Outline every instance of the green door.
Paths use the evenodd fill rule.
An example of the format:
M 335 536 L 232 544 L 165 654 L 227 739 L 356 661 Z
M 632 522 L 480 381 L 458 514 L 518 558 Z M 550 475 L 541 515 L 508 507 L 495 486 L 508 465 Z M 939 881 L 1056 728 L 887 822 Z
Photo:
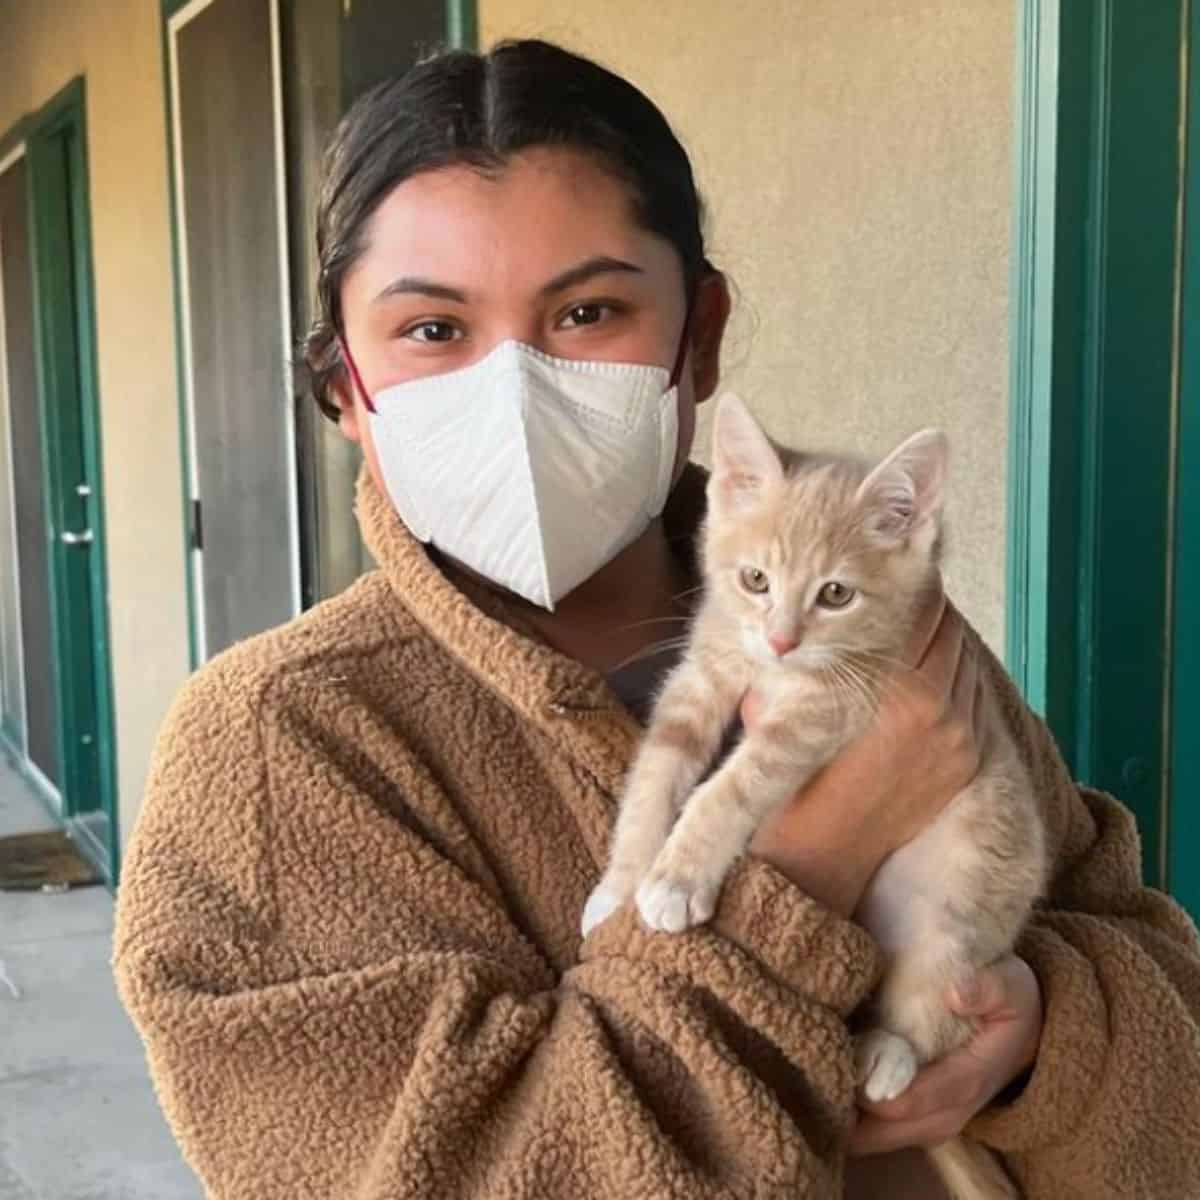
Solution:
M 1200 641 L 1200 109 L 1200 42 L 1200 5 L 1192 4 L 1189 12 L 1190 36 L 1187 40 L 1187 132 L 1185 153 L 1181 306 L 1179 325 L 1180 373 L 1175 431 L 1174 511 L 1170 534 L 1172 557 L 1171 726 L 1169 836 L 1169 878 L 1172 891 L 1200 923 Z
M 1200 923 L 1200 375 L 1200 296 L 1200 248 L 1190 247 L 1187 290 L 1194 314 L 1184 336 L 1191 348 L 1186 357 L 1192 368 L 1183 389 L 1178 431 L 1177 505 L 1174 532 L 1174 629 L 1169 883 L 1173 892 Z
M 98 417 L 95 383 L 85 147 L 83 85 L 77 81 L 39 115 L 27 144 L 32 210 L 32 237 L 44 511 L 50 581 L 52 645 L 57 701 L 57 734 L 63 816 L 83 847 L 112 881 L 115 877 L 117 844 L 112 782 L 113 766 Z
M 1200 373 L 1200 3 L 1168 0 L 1137 4 L 1020 0 L 1018 28 L 1017 181 L 1013 247 L 1013 328 L 1010 515 L 1009 662 L 1029 701 L 1045 715 L 1077 778 L 1115 794 L 1138 818 L 1146 882 L 1169 890 L 1200 920 Z

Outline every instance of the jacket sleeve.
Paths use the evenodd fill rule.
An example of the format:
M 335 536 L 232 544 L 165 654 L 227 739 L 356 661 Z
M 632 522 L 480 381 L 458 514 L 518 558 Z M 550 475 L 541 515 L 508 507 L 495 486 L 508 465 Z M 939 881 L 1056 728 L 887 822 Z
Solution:
M 275 747 L 262 695 L 232 703 L 219 671 L 207 670 L 191 684 L 164 729 L 122 879 L 112 960 L 120 994 L 143 1040 L 158 1096 L 184 1154 L 215 1200 L 336 1198 L 662 1198 L 840 1196 L 843 1152 L 853 1110 L 852 1065 L 845 1018 L 871 988 L 879 971 L 877 946 L 863 931 L 810 900 L 765 863 L 745 862 L 732 874 L 712 926 L 680 936 L 651 933 L 625 910 L 590 933 L 572 966 L 556 975 L 487 888 L 455 862 L 428 811 L 386 815 L 331 763 L 314 766 L 308 809 L 291 793 L 287 828 L 281 828 L 281 782 L 270 779 Z M 329 919 L 315 929 L 298 917 L 310 861 L 346 871 L 344 893 L 323 885 L 306 899 Z M 343 913 L 347 894 L 370 895 L 370 903 Z M 357 730 L 357 744 L 369 747 L 377 730 Z
M 1029 711 L 997 663 L 991 675 L 1044 805 L 1054 862 L 1047 897 L 1021 938 L 1016 951 L 1030 963 L 1042 987 L 1044 1025 L 1037 1062 L 1016 1101 L 985 1109 L 968 1132 L 1002 1152 L 1030 1200 L 1189 1200 L 1200 1195 L 1200 948 L 1195 927 L 1180 907 L 1163 893 L 1141 885 L 1141 848 L 1133 815 L 1109 795 L 1073 784 L 1045 726 Z

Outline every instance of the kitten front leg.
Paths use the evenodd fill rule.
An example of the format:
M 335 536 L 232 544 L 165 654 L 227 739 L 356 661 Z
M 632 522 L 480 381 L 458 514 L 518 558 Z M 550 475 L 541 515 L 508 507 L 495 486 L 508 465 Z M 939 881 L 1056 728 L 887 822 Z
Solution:
M 744 687 L 744 681 L 716 676 L 687 660 L 673 672 L 655 708 L 654 717 L 637 756 L 621 797 L 607 869 L 586 903 L 581 924 L 584 936 L 630 898 L 664 845 L 684 801 L 717 752 L 723 734 L 732 719 Z
M 778 730 L 761 729 L 748 736 L 724 765 L 695 792 L 637 892 L 637 904 L 644 920 L 651 928 L 674 933 L 707 921 L 714 912 L 721 885 L 731 866 L 749 843 L 762 821 L 799 789 L 828 758 L 832 750 L 813 746 L 800 747 L 779 737 Z

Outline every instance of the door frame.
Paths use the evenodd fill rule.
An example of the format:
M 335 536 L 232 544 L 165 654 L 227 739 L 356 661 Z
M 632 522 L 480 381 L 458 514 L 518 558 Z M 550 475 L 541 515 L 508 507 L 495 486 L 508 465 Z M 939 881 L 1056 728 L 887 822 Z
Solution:
M 0 139 L 0 159 L 22 145 L 29 168 L 28 178 L 34 306 L 34 330 L 37 396 L 41 426 L 41 469 L 44 482 L 43 522 L 48 538 L 55 527 L 56 461 L 52 449 L 57 420 L 49 397 L 54 347 L 45 326 L 46 260 L 53 252 L 44 233 L 47 216 L 39 196 L 36 157 L 41 145 L 69 130 L 72 134 L 71 185 L 67 199 L 76 236 L 72 255 L 77 307 L 72 315 L 78 346 L 78 376 L 84 464 L 91 482 L 89 525 L 93 532 L 88 587 L 93 619 L 90 642 L 85 646 L 92 659 L 97 767 L 98 805 L 83 809 L 68 747 L 75 738 L 75 719 L 67 698 L 76 692 L 62 570 L 58 563 L 66 548 L 55 538 L 50 549 L 51 626 L 56 693 L 56 740 L 62 777 L 60 790 L 54 790 L 18 747 L 7 745 L 23 774 L 55 820 L 64 823 L 113 888 L 117 886 L 120 860 L 115 733 L 109 618 L 103 463 L 96 349 L 96 319 L 90 213 L 85 79 L 78 75 L 36 112 L 22 119 Z M 109 845 L 100 843 L 82 817 L 98 808 L 108 818 Z
M 5 438 L 8 449 L 7 467 L 10 489 L 7 506 L 15 524 L 16 512 L 15 463 L 13 457 L 11 422 L 12 400 L 7 372 L 6 321 L 3 279 L 0 275 L 0 392 L 5 398 L 5 409 L 0 414 L 0 421 L 8 421 L 9 425 Z M 9 713 L 0 708 L 0 748 L 16 762 L 28 758 L 28 713 L 22 711 L 22 723 L 19 729 L 8 722 Z M 22 694 L 22 710 L 25 706 L 25 670 L 21 602 L 21 591 L 17 540 L 14 535 L 13 550 L 15 561 L 11 564 L 0 564 L 0 569 L 14 567 L 16 606 L 14 617 L 17 629 L 17 660 L 14 665 Z M 26 157 L 24 130 L 26 122 L 22 121 L 19 128 L 0 141 L 0 176 Z M 51 796 L 55 790 L 43 779 L 41 783 Z M 3 237 L 0 233 L 0 265 L 4 255 Z M 41 773 L 30 761 L 29 765 L 40 777 Z
M 474 51 L 478 49 L 478 7 L 477 0 L 446 0 L 446 19 L 447 41 L 449 47 Z
M 1107 0 L 1085 5 L 1063 0 L 1018 0 L 1014 217 L 1012 246 L 1007 660 L 1027 699 L 1046 719 L 1077 778 L 1116 794 L 1136 814 L 1142 835 L 1145 879 L 1162 887 L 1171 885 L 1171 765 L 1172 560 L 1179 388 L 1181 221 L 1184 159 L 1179 134 L 1187 100 L 1181 84 L 1188 0 L 1136 7 Z
M 209 656 L 206 648 L 202 537 L 196 515 L 196 501 L 203 505 L 196 461 L 188 257 L 178 85 L 178 30 L 218 0 L 162 0 L 162 44 L 166 114 L 174 300 L 177 353 L 177 374 L 183 493 L 183 517 L 190 666 L 195 671 Z M 281 49 L 281 0 L 255 0 L 268 6 L 271 30 L 272 113 L 274 136 L 274 160 L 283 362 L 291 363 L 294 353 L 292 322 Z M 288 404 L 281 409 L 288 415 L 282 430 L 287 449 L 289 530 L 291 566 L 290 590 L 293 616 L 302 611 L 298 431 L 293 417 L 292 390 L 285 370 Z

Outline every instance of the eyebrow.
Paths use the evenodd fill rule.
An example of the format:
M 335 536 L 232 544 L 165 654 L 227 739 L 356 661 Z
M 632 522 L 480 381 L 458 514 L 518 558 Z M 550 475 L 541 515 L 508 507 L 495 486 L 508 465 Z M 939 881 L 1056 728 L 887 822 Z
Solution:
M 405 276 L 396 279 L 376 295 L 372 303 L 376 303 L 394 296 L 404 294 L 416 294 L 466 304 L 467 296 L 462 290 L 419 277 Z
M 644 274 L 644 269 L 630 262 L 603 255 L 589 258 L 554 277 L 539 290 L 540 296 L 544 298 L 603 274 L 618 272 Z M 468 303 L 468 295 L 462 289 L 420 277 L 405 276 L 397 278 L 374 297 L 373 304 L 401 294 L 416 294 L 463 304 Z
M 543 298 L 589 280 L 597 275 L 620 272 L 643 274 L 643 269 L 629 262 L 604 255 L 594 256 L 559 274 L 540 289 L 540 294 Z

